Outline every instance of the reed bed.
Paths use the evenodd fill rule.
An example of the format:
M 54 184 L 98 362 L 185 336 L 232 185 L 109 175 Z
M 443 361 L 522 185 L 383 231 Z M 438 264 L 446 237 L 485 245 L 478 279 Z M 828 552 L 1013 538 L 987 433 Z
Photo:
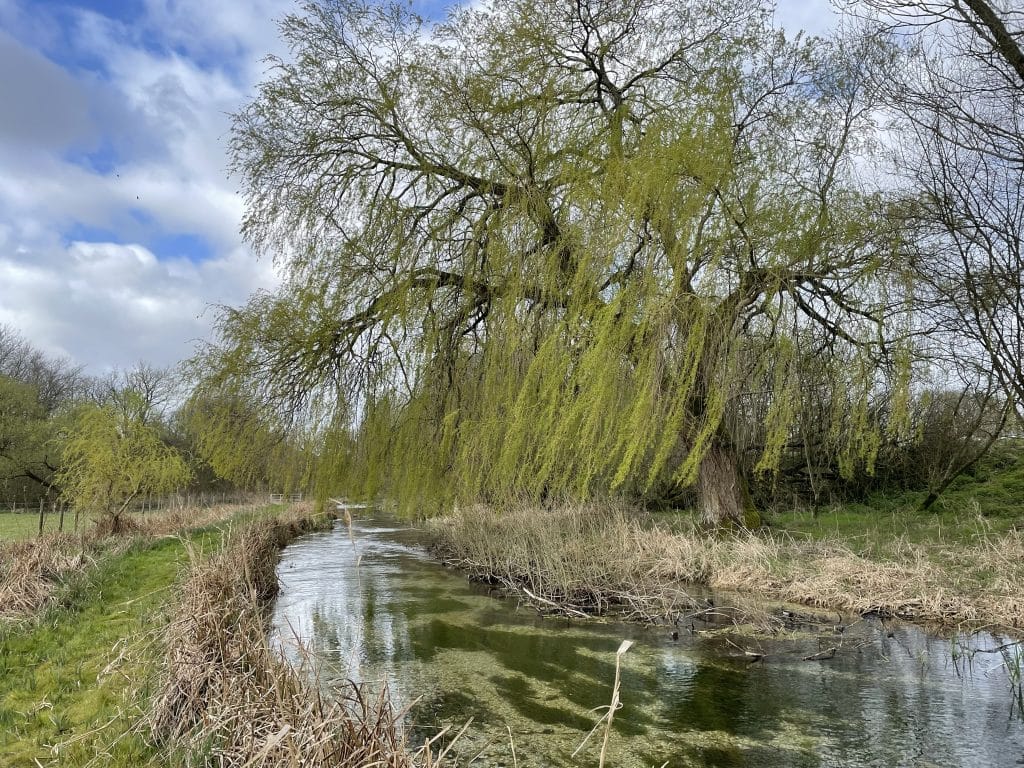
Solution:
M 82 572 L 94 562 L 93 554 L 86 551 L 80 537 L 69 534 L 51 534 L 38 538 L 13 542 L 0 545 L 0 618 L 12 618 L 30 614 L 40 609 L 50 598 L 59 582 L 74 573 Z
M 367 766 L 402 768 L 440 765 L 429 743 L 414 753 L 406 742 L 401 722 L 405 713 L 393 710 L 386 691 L 371 697 L 355 684 L 325 697 L 310 670 L 298 670 L 288 665 L 268 643 L 265 611 L 277 588 L 275 568 L 280 547 L 310 525 L 301 519 L 256 522 L 233 534 L 224 548 L 210 558 L 194 559 L 164 638 L 164 651 L 159 686 L 150 711 L 149 727 L 157 742 L 183 757 L 185 765 L 257 768 L 325 768 Z
M 647 620 L 678 619 L 682 612 L 702 610 L 701 601 L 690 598 L 693 585 L 836 611 L 901 618 L 946 625 L 987 625 L 1019 629 L 1024 627 L 1024 535 L 1018 531 L 994 534 L 979 522 L 974 531 L 944 543 L 919 544 L 896 538 L 871 556 L 857 553 L 840 540 L 803 540 L 771 531 L 710 533 L 692 524 L 674 524 L 672 528 L 633 508 L 612 504 L 592 504 L 549 509 L 527 508 L 500 512 L 484 507 L 469 507 L 430 524 L 438 554 L 446 562 L 467 571 L 471 578 L 499 584 L 538 603 L 570 613 L 604 613 L 612 609 L 628 618 Z

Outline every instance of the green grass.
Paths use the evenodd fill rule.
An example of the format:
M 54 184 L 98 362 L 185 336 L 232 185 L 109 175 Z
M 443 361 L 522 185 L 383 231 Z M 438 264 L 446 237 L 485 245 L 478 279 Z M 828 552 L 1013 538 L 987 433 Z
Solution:
M 37 535 L 39 531 L 39 518 L 38 511 L 15 512 L 7 511 L 0 511 L 0 541 L 23 539 Z M 44 532 L 57 532 L 59 525 L 59 514 L 47 512 L 44 517 Z M 64 530 L 70 532 L 74 525 L 74 513 L 65 513 Z
M 922 491 L 876 493 L 861 502 L 839 504 L 819 509 L 816 514 L 809 510 L 790 510 L 776 513 L 769 518 L 771 527 L 801 537 L 816 539 L 839 539 L 856 552 L 867 555 L 878 555 L 899 539 L 915 544 L 934 545 L 970 544 L 980 538 L 1007 532 L 1014 528 L 1024 528 L 1024 456 L 1016 454 L 989 457 L 972 473 L 957 478 L 928 512 L 918 509 L 926 494 Z
M 771 518 L 771 529 L 802 538 L 840 541 L 857 554 L 878 557 L 885 555 L 898 540 L 920 545 L 940 545 L 969 544 L 982 537 L 1008 532 L 1015 524 L 1014 519 L 1003 517 L 990 518 L 968 513 L 937 512 L 919 512 L 914 504 L 888 506 L 865 504 L 848 504 L 820 510 L 816 516 L 809 511 L 789 511 L 778 513 Z
M 169 538 L 139 543 L 125 551 L 102 558 L 96 568 L 66 586 L 57 605 L 34 622 L 0 629 L 0 766 L 85 765 L 91 760 L 98 766 L 141 766 L 155 757 L 152 747 L 134 729 L 154 666 L 152 638 L 166 620 L 164 610 L 188 556 L 183 539 Z M 192 532 L 183 538 L 207 552 L 219 545 L 225 525 Z M 236 515 L 231 522 L 240 523 L 271 510 Z M 167 765 L 166 756 L 161 756 L 155 764 Z

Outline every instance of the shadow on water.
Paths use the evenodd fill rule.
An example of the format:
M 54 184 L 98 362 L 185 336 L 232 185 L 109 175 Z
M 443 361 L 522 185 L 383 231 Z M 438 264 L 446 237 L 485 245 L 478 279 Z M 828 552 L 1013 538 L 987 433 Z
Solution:
M 966 660 L 955 644 L 911 626 L 861 622 L 841 639 L 841 651 L 828 661 L 805 661 L 822 639 L 806 635 L 767 643 L 763 661 L 752 661 L 735 642 L 704 632 L 672 639 L 665 628 L 544 618 L 511 600 L 501 600 L 433 562 L 423 549 L 420 532 L 391 522 L 367 519 L 353 525 L 354 544 L 346 527 L 304 537 L 285 549 L 279 569 L 283 587 L 272 618 L 278 643 L 297 659 L 296 639 L 325 661 L 324 680 L 352 679 L 374 685 L 386 682 L 399 707 L 416 700 L 410 724 L 420 737 L 473 718 L 475 723 L 456 748 L 462 763 L 479 754 L 478 765 L 512 765 L 508 728 L 512 731 L 519 765 L 595 765 L 601 737 L 591 738 L 575 759 L 571 756 L 610 700 L 617 644 L 627 636 L 637 643 L 623 659 L 621 694 L 624 706 L 616 715 L 609 762 L 616 765 L 749 767 L 1024 766 L 1024 722 L 1014 713 L 1013 678 L 997 647 L 1006 640 L 984 634 L 961 640 L 982 651 Z

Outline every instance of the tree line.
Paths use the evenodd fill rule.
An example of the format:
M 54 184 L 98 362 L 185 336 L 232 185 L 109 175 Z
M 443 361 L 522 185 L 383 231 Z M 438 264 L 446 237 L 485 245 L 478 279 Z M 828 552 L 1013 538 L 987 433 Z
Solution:
M 142 362 L 128 369 L 92 376 L 66 359 L 45 354 L 14 328 L 0 325 L 0 502 L 61 504 L 105 522 L 116 533 L 123 527 L 127 510 L 145 498 L 185 491 L 290 489 L 300 482 L 306 459 L 303 449 L 289 437 L 264 435 L 265 442 L 277 441 L 245 470 L 225 463 L 220 455 L 204 453 L 200 430 L 205 403 L 191 396 L 188 374 L 182 368 L 161 368 Z

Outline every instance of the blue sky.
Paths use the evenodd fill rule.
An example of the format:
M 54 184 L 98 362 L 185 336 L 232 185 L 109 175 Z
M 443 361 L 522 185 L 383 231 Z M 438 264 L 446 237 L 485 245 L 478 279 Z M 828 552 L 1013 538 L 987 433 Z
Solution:
M 243 209 L 236 182 L 225 173 L 229 116 L 250 98 L 264 71 L 263 56 L 282 52 L 275 21 L 296 8 L 294 0 L 0 0 L 0 223 L 0 323 L 15 327 L 46 352 L 67 356 L 96 373 L 142 360 L 169 365 L 190 355 L 196 340 L 208 337 L 214 303 L 238 304 L 257 289 L 272 289 L 278 280 L 271 262 L 255 259 L 237 234 Z M 822 31 L 833 19 L 826 0 L 783 0 L 776 16 L 788 27 Z M 446 4 L 440 0 L 415 0 L 414 7 L 426 17 L 441 17 Z

